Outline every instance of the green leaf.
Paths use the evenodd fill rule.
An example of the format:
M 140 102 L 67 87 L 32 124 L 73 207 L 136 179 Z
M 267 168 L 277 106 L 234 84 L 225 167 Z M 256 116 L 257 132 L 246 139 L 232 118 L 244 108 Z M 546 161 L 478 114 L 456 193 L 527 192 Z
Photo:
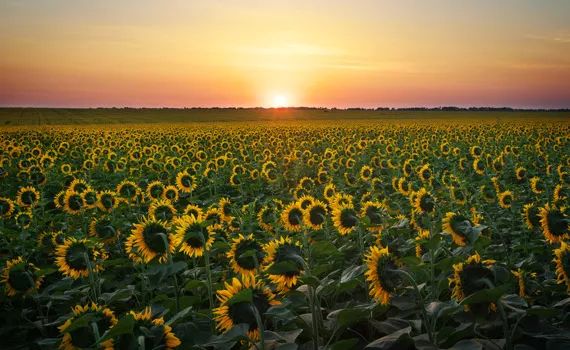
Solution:
M 507 286 L 501 286 L 490 289 L 484 289 L 476 292 L 467 297 L 461 301 L 460 305 L 466 305 L 485 302 L 496 302 L 504 293 L 507 289 Z
M 339 341 L 333 344 L 332 345 L 331 350 L 339 350 L 352 349 L 359 343 L 359 339 L 357 338 L 350 338 L 352 339 L 347 339 Z
M 123 334 L 127 334 L 132 333 L 135 324 L 135 320 L 133 316 L 129 314 L 125 315 L 125 316 L 118 320 L 117 324 L 112 328 L 106 331 L 100 339 L 100 343 L 117 337 Z
M 186 284 L 184 288 L 184 290 L 189 291 L 202 287 L 207 287 L 207 285 L 204 281 L 200 280 L 189 280 Z
M 365 267 L 362 265 L 352 265 L 343 271 L 341 275 L 340 283 L 346 283 L 359 276 L 364 272 Z
M 87 313 L 81 317 L 73 320 L 70 326 L 65 329 L 64 333 L 68 333 L 79 328 L 86 327 L 88 326 L 90 321 L 92 321 L 94 317 L 94 313 Z
M 467 340 L 462 340 L 456 343 L 453 347 L 449 348 L 451 350 L 481 350 L 483 349 L 483 345 L 479 342 L 473 339 L 465 339 Z
M 561 314 L 561 310 L 543 307 L 537 306 L 533 306 L 533 307 L 527 310 L 526 311 L 527 315 L 533 315 L 541 317 L 555 317 Z
M 267 273 L 273 275 L 281 275 L 292 272 L 299 272 L 299 268 L 295 262 L 285 260 L 277 263 L 272 264 L 270 268 L 266 270 Z
M 359 308 L 351 308 L 349 309 L 342 309 L 336 310 L 328 314 L 327 318 L 332 319 L 336 319 L 336 324 L 337 322 L 338 327 L 341 327 L 359 322 L 364 321 L 369 317 L 371 313 L 369 309 Z
M 295 343 L 284 343 L 280 344 L 274 349 L 279 350 L 294 350 L 298 349 L 298 345 Z
M 383 350 L 392 349 L 405 349 L 413 345 L 413 339 L 410 337 L 411 327 L 408 327 L 403 329 L 381 338 L 374 341 L 367 345 L 366 348 L 383 349 Z
M 49 268 L 43 268 L 45 269 L 41 269 L 34 272 L 36 273 L 34 273 L 36 277 L 40 277 L 49 275 L 54 273 L 57 272 L 57 269 Z
M 336 247 L 332 244 L 326 241 L 320 241 L 312 247 L 311 254 L 316 258 L 321 257 L 325 257 L 329 258 L 336 255 L 336 256 L 341 255 L 342 255 Z
M 302 282 L 303 283 L 315 288 L 319 286 L 320 285 L 320 281 L 317 277 L 313 276 L 303 276 L 301 280 Z
M 241 340 L 248 340 L 247 335 L 248 330 L 250 325 L 243 323 L 233 326 L 229 331 L 221 335 L 217 336 L 213 336 L 206 344 L 202 344 L 203 347 L 217 347 L 223 345 L 229 345 L 230 343 L 234 343 Z
M 176 314 L 167 322 L 166 321 L 166 325 L 170 325 L 174 323 L 180 319 L 185 317 L 192 309 L 192 307 L 191 306 L 182 310 Z
M 251 289 L 247 288 L 249 289 L 244 289 L 233 296 L 226 302 L 226 305 L 229 306 L 239 303 L 251 303 L 253 302 Z

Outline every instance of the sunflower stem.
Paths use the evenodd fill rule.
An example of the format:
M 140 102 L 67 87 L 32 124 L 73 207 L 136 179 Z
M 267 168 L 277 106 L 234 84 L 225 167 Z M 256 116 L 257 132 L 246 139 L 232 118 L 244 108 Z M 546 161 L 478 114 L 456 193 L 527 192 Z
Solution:
M 425 325 L 424 326 L 428 335 L 429 340 L 432 344 L 434 342 L 434 338 L 433 333 L 430 326 L 430 320 L 428 317 L 425 306 L 425 301 L 422 295 L 414 278 L 407 272 L 403 270 L 388 269 L 387 272 L 399 274 L 407 278 L 412 285 L 421 303 L 421 309 L 424 320 Z
M 97 303 L 98 300 L 97 289 L 95 284 L 96 282 L 93 269 L 89 260 L 88 254 L 87 253 L 83 253 L 83 257 L 88 269 L 88 275 L 91 287 L 91 289 L 93 293 L 93 302 Z
M 209 256 L 209 250 L 205 249 L 204 253 L 206 272 L 207 281 L 208 289 L 208 296 L 210 309 L 210 313 L 212 314 L 214 306 L 213 293 L 214 292 L 213 287 L 211 275 Z
M 253 313 L 257 323 L 260 336 L 260 348 L 261 350 L 265 350 L 264 337 L 264 327 L 263 322 L 261 318 L 261 316 L 257 308 L 253 303 L 249 303 L 250 309 L 251 309 Z
M 42 335 L 46 335 L 44 327 L 43 327 L 45 319 L 44 318 L 39 298 L 39 294 L 36 283 L 33 278 L 32 276 L 32 272 L 30 271 L 26 271 L 26 276 L 33 287 L 35 294 L 36 303 L 39 317 L 42 327 L 40 327 L 40 332 L 41 330 Z
M 166 234 L 161 232 L 159 234 L 162 238 L 167 255 L 167 258 L 169 266 L 172 267 L 173 263 L 173 260 L 172 255 L 170 251 L 170 246 Z M 176 309 L 177 314 L 180 310 L 180 301 L 179 288 L 177 279 L 176 274 L 173 274 L 172 276 L 174 287 L 175 296 L 176 304 L 175 302 L 176 308 Z

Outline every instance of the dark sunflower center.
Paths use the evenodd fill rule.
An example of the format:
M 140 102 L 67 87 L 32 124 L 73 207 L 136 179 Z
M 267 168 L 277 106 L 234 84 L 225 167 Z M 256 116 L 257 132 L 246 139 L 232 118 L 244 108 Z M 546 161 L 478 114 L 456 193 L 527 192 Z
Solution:
M 85 254 L 87 254 L 89 260 L 91 261 L 93 257 L 93 252 L 86 247 L 84 243 L 73 243 L 68 249 L 66 257 L 67 262 L 70 267 L 74 270 L 83 270 L 87 269 L 85 258 Z
M 478 291 L 489 288 L 484 279 L 487 279 L 492 282 L 495 281 L 491 270 L 479 264 L 474 265 L 464 265 L 463 271 L 460 276 L 462 289 L 466 297 Z
M 511 204 L 512 200 L 512 197 L 509 195 L 505 195 L 507 196 L 503 197 L 503 203 L 507 205 Z
M 156 185 L 155 185 L 149 191 L 153 198 L 157 198 L 161 196 L 163 192 L 163 190 L 162 186 Z
M 477 170 L 485 170 L 485 165 L 482 161 L 478 161 L 477 164 Z
M 318 206 L 314 206 L 309 212 L 309 219 L 312 225 L 319 225 L 323 223 L 324 221 L 324 217 L 326 213 L 325 208 L 319 205 Z
M 165 197 L 169 199 L 169 200 L 173 200 L 175 199 L 177 194 L 175 190 L 174 189 L 170 189 L 165 192 Z
M 194 224 L 187 228 L 185 232 L 186 240 L 186 244 L 193 248 L 197 248 L 204 247 L 206 242 L 209 238 L 209 231 L 205 230 L 198 224 Z
M 381 213 L 379 209 L 373 206 L 368 206 L 366 209 L 366 215 L 369 219 L 372 224 L 376 225 L 380 225 L 382 222 L 382 217 Z
M 11 207 L 10 203 L 4 200 L 0 200 L 0 211 L 1 215 L 5 215 L 10 211 Z
M 230 317 L 235 324 L 243 323 L 247 323 L 249 326 L 249 330 L 253 330 L 258 328 L 255 316 L 250 303 L 241 302 L 231 305 L 228 312 Z M 260 291 L 254 290 L 252 296 L 253 304 L 258 311 L 261 316 L 266 312 L 270 305 L 270 304 L 266 296 Z
M 114 237 L 115 235 L 115 231 L 110 220 L 105 219 L 97 222 L 95 227 L 97 236 L 100 238 L 107 238 Z
M 527 215 L 528 219 L 534 227 L 535 226 L 539 226 L 540 224 L 540 218 L 538 208 L 534 207 L 531 207 L 528 211 Z
M 565 219 L 563 213 L 558 210 L 553 210 L 548 212 L 547 217 L 547 222 L 549 230 L 553 236 L 560 236 L 566 234 L 568 230 L 568 223 Z
M 275 217 L 273 209 L 266 209 L 261 216 L 264 223 L 271 223 L 275 221 Z
M 31 205 L 36 199 L 37 198 L 35 193 L 32 191 L 26 191 L 22 193 L 21 198 L 22 202 L 27 205 Z
M 343 228 L 352 228 L 356 226 L 358 222 L 358 221 L 356 217 L 356 213 L 354 209 L 350 208 L 346 209 L 344 209 L 341 213 L 340 217 L 340 221 Z
M 223 214 L 227 216 L 231 214 L 231 209 L 229 204 L 227 203 L 222 206 L 222 210 Z
M 101 197 L 101 202 L 104 208 L 109 209 L 113 208 L 114 202 L 114 197 L 111 195 L 106 194 Z
M 289 271 L 284 274 L 288 277 L 298 276 L 303 267 L 301 263 L 292 256 L 301 256 L 301 252 L 299 247 L 293 244 L 288 243 L 278 247 L 275 254 L 274 261 L 276 263 L 287 261 L 288 262 L 292 262 L 296 265 L 297 269 L 293 271 Z
M 431 196 L 425 195 L 420 198 L 420 207 L 422 210 L 422 211 L 430 213 L 431 212 L 434 210 L 435 206 L 433 199 L 432 200 Z
M 166 232 L 167 231 L 165 227 L 158 223 L 153 222 L 146 225 L 143 231 L 143 238 L 145 243 L 151 251 L 161 254 L 166 252 L 166 248 L 165 243 L 161 234 L 162 233 L 168 236 Z
M 8 283 L 17 291 L 24 292 L 33 287 L 32 283 L 27 275 L 28 273 L 28 267 L 24 263 L 20 263 L 15 265 L 10 268 L 9 278 L 8 279 Z M 35 280 L 35 276 L 31 273 L 32 280 Z
M 295 226 L 300 225 L 301 223 L 301 218 L 303 215 L 300 209 L 298 208 L 293 208 L 289 211 L 288 216 L 288 221 L 290 225 Z
M 97 200 L 95 192 L 87 192 L 86 194 L 85 192 L 84 198 L 85 202 L 89 205 L 91 205 L 95 204 Z
M 155 208 L 155 216 L 162 219 L 166 220 L 170 220 L 173 216 L 174 215 L 172 210 L 173 209 L 166 205 L 160 205 Z
M 262 259 L 262 254 L 261 256 L 262 249 L 260 245 L 256 241 L 252 240 L 245 240 L 240 242 L 236 248 L 235 255 L 235 259 L 238 265 L 242 268 L 246 270 L 255 270 L 256 266 L 255 260 L 253 256 L 246 256 L 242 257 L 242 255 L 249 251 L 254 250 L 255 252 L 255 256 L 257 259 L 258 264 L 260 264 Z
M 72 210 L 77 211 L 81 209 L 83 204 L 83 198 L 78 194 L 74 194 L 69 197 L 68 198 L 68 205 Z
M 74 185 L 73 190 L 76 192 L 80 193 L 84 192 L 87 188 L 88 187 L 84 184 L 82 183 L 78 183 Z
M 400 282 L 399 274 L 388 270 L 396 270 L 398 269 L 393 259 L 389 257 L 383 256 L 379 258 L 377 266 L 378 276 L 379 282 L 382 287 L 386 292 L 390 293 L 394 291 Z
M 330 198 L 331 197 L 334 195 L 334 190 L 332 189 L 327 189 L 326 196 Z
M 363 172 L 363 174 L 362 174 L 364 178 L 366 178 L 370 177 L 371 174 L 369 169 L 365 169 Z
M 136 192 L 136 191 L 135 187 L 131 184 L 126 184 L 122 186 L 119 192 L 122 195 L 120 196 L 128 197 L 132 197 Z
M 312 204 L 312 200 L 308 199 L 303 200 L 300 204 L 300 205 L 302 209 L 306 209 Z
M 570 275 L 570 253 L 567 249 L 561 256 L 561 260 L 562 266 L 564 271 L 567 276 Z
M 90 348 L 96 341 L 91 327 L 84 326 L 73 330 L 69 332 L 71 336 L 71 344 L 78 348 Z
M 182 187 L 190 188 L 192 184 L 192 179 L 189 175 L 185 175 L 181 177 L 181 184 L 184 186 Z

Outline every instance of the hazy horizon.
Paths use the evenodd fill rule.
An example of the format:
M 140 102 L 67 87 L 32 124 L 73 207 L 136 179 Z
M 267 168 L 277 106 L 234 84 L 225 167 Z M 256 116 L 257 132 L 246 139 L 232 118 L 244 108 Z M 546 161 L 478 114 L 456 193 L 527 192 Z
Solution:
M 173 1 L 166 4 L 150 1 L 24 1 L 8 0 L 0 3 L 0 47 L 4 48 L 0 61 L 0 106 L 78 108 L 117 107 L 148 108 L 294 106 L 345 108 L 470 106 L 557 109 L 570 107 L 570 1 L 558 0 L 543 2 L 529 0 L 477 1 L 440 0 L 427 2 L 417 0 L 395 1 L 290 1 L 284 2 L 221 0 Z

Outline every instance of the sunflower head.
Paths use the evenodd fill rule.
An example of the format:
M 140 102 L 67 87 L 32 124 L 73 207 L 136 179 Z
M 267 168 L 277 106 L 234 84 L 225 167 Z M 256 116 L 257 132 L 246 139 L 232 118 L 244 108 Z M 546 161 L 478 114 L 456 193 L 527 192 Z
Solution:
M 272 241 L 265 245 L 264 250 L 267 256 L 266 260 L 266 264 L 263 269 L 268 273 L 268 277 L 271 282 L 276 285 L 277 291 L 281 294 L 286 293 L 297 285 L 298 280 L 304 271 L 301 254 L 301 245 L 297 242 L 293 242 L 292 237 L 281 237 Z
M 332 212 L 332 217 L 333 223 L 338 232 L 342 235 L 346 235 L 352 232 L 357 228 L 359 221 L 356 210 L 352 204 L 343 204 L 334 206 Z
M 454 276 L 449 279 L 449 285 L 452 289 L 452 298 L 459 302 L 474 293 L 492 287 L 485 281 L 490 281 L 493 285 L 495 282 L 493 271 L 488 267 L 495 262 L 492 260 L 482 260 L 479 254 L 477 253 L 467 258 L 466 262 L 462 262 L 453 265 L 454 272 Z M 485 302 L 465 305 L 465 312 L 470 310 L 476 313 L 488 313 L 488 311 L 495 311 L 496 307 L 494 303 Z
M 416 194 L 413 204 L 415 208 L 419 213 L 426 214 L 433 213 L 435 209 L 435 199 L 430 192 L 428 192 L 425 188 L 421 188 Z
M 566 208 L 556 206 L 556 204 L 547 204 L 544 207 L 540 209 L 539 215 L 541 228 L 545 237 L 550 243 L 559 242 L 570 238 L 570 219 Z
M 175 253 L 175 248 L 179 245 L 180 238 L 178 235 L 170 233 L 170 228 L 166 222 L 159 220 L 152 216 L 145 218 L 143 217 L 140 223 L 134 225 L 135 229 L 131 230 L 134 236 L 133 245 L 142 256 L 144 261 L 148 262 L 157 257 L 160 264 L 161 263 L 165 263 L 168 258 L 168 253 Z
M 539 177 L 534 177 L 530 179 L 531 188 L 534 194 L 543 194 L 546 189 L 546 187 Z
M 276 210 L 273 206 L 266 205 L 257 213 L 257 220 L 260 227 L 265 230 L 269 232 L 273 232 L 275 222 L 277 221 L 277 217 Z
M 63 336 L 60 348 L 67 350 L 90 348 L 96 344 L 106 349 L 113 349 L 113 339 L 97 344 L 97 337 L 118 323 L 113 311 L 93 303 L 85 306 L 78 305 L 72 308 L 73 316 L 67 319 L 63 325 L 58 327 Z M 91 320 L 89 324 L 71 327 L 76 321 L 87 315 L 91 315 Z M 95 335 L 92 325 L 93 321 L 97 326 L 99 335 Z
M 105 244 L 113 244 L 120 235 L 120 231 L 115 228 L 111 219 L 104 216 L 99 218 L 94 218 L 91 222 L 89 229 L 90 236 L 95 237 L 101 242 Z
M 243 276 L 241 280 L 233 278 L 231 283 L 225 282 L 225 289 L 218 290 L 217 297 L 220 302 L 220 306 L 213 310 L 217 324 L 216 328 L 225 333 L 231 329 L 235 324 L 246 323 L 249 327 L 247 336 L 254 341 L 259 340 L 260 336 L 255 314 L 254 307 L 263 320 L 265 312 L 272 306 L 281 304 L 279 301 L 275 300 L 275 296 L 270 289 L 265 287 L 262 280 L 257 280 L 253 277 Z M 241 301 L 233 302 L 232 298 L 237 295 L 242 293 L 247 289 L 251 297 L 251 301 Z
M 388 305 L 391 297 L 400 282 L 400 278 L 398 274 L 392 271 L 398 269 L 397 263 L 394 257 L 389 251 L 387 247 L 372 246 L 364 259 L 368 269 L 365 273 L 366 280 L 370 282 L 370 289 L 369 293 L 374 299 L 376 301 L 383 305 Z
M 17 196 L 17 201 L 20 206 L 27 208 L 33 207 L 37 205 L 40 199 L 40 194 L 34 187 L 28 186 L 29 187 L 24 187 L 19 190 Z
M 298 232 L 301 228 L 303 217 L 303 210 L 298 202 L 291 202 L 284 208 L 281 214 L 280 220 L 285 229 L 292 232 Z
M 232 215 L 231 217 L 232 211 L 232 207 L 230 199 L 226 198 L 221 198 L 218 204 L 219 214 L 220 212 L 220 217 L 222 221 L 228 222 L 232 221 L 234 217 Z
M 387 213 L 387 209 L 385 205 L 376 201 L 366 201 L 362 206 L 360 214 L 361 218 L 367 217 L 371 225 L 366 229 L 371 232 L 380 232 L 383 230 Z
M 89 276 L 90 269 L 93 271 L 98 272 L 104 270 L 99 261 L 107 259 L 107 255 L 101 244 L 90 240 L 85 239 L 67 238 L 64 243 L 56 247 L 56 264 L 61 272 L 66 276 L 69 276 L 75 279 Z
M 35 272 L 39 270 L 34 264 L 23 260 L 23 259 L 20 255 L 19 257 L 8 261 L 0 276 L 0 283 L 5 283 L 5 291 L 8 296 L 13 296 L 17 294 L 23 294 L 30 293 L 40 288 L 43 278 L 35 276 Z
M 257 272 L 257 268 L 263 264 L 265 260 L 265 254 L 262 245 L 256 241 L 252 234 L 245 236 L 239 233 L 238 237 L 233 239 L 230 251 L 225 254 L 230 259 L 230 263 L 234 272 L 243 276 L 254 276 Z
M 539 209 L 535 205 L 531 203 L 532 204 L 525 204 L 523 207 L 523 216 L 525 223 L 526 227 L 530 230 L 531 230 L 540 226 L 540 221 L 541 217 L 539 215 Z
M 202 222 L 201 218 L 197 218 L 194 216 L 189 216 L 185 215 L 178 219 L 176 233 L 181 239 L 180 251 L 190 257 L 198 257 L 203 255 L 205 250 L 210 250 L 215 239 L 210 230 L 209 230 L 202 226 Z
M 455 243 L 460 246 L 464 246 L 466 244 L 467 236 L 470 232 L 472 230 L 473 224 L 469 218 L 457 213 L 453 212 L 448 212 L 445 216 L 442 221 L 443 231 L 451 234 Z
M 503 192 L 498 195 L 499 199 L 499 205 L 503 208 L 507 209 L 510 208 L 512 203 L 514 199 L 514 196 L 512 192 L 507 190 Z
M 132 333 L 123 334 L 114 339 L 114 346 L 118 349 L 125 349 L 138 346 L 138 342 L 143 338 L 145 349 L 173 349 L 181 345 L 181 342 L 172 331 L 172 327 L 166 325 L 163 318 L 153 318 L 151 308 L 147 307 L 144 311 L 140 312 L 130 311 L 129 315 L 133 317 L 135 321 Z
M 104 212 L 110 213 L 115 208 L 119 205 L 119 201 L 117 197 L 116 193 L 108 190 L 98 193 L 97 198 L 98 199 L 96 204 L 99 209 Z
M 325 203 L 319 200 L 314 200 L 314 201 L 308 205 L 304 211 L 303 221 L 306 225 L 314 230 L 320 230 L 323 226 L 326 220 L 328 212 L 327 207 Z
M 71 190 L 67 190 L 63 199 L 64 203 L 64 210 L 70 214 L 74 215 L 81 213 L 81 212 L 85 205 L 84 201 L 84 197 L 78 192 Z
M 161 199 L 152 202 L 149 208 L 149 216 L 155 217 L 168 222 L 173 219 L 177 212 L 170 200 L 166 199 Z
M 556 264 L 556 272 L 559 285 L 560 284 L 566 284 L 568 293 L 570 296 L 570 282 L 569 278 L 570 274 L 570 249 L 569 245 L 565 242 L 561 240 L 561 245 L 559 249 L 554 250 L 555 259 L 553 260 Z

